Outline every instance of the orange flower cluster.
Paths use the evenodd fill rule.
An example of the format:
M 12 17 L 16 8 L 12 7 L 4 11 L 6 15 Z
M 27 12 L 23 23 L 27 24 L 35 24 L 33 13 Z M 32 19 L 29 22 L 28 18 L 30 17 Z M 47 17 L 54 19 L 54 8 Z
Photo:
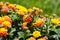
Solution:
M 6 28 L 9 27 L 11 27 L 12 21 L 10 17 L 8 16 L 2 16 L 4 17 L 0 17 L 0 25 Z
M 0 36 L 5 36 L 9 33 L 6 32 L 8 31 L 7 28 L 7 27 L 11 27 L 12 23 L 12 21 L 10 17 L 8 16 L 3 16 L 1 17 L 0 18 L 0 24 L 1 28 L 0 29 Z
M 3 36 L 6 37 L 6 36 L 8 37 L 9 36 L 9 37 L 13 37 L 14 38 L 14 37 L 18 37 L 20 39 L 20 34 L 22 39 L 23 38 L 26 39 L 26 37 L 28 38 L 27 40 L 48 40 L 48 38 L 47 38 L 47 34 L 52 35 L 49 33 L 52 31 L 51 29 L 55 29 L 56 27 L 59 28 L 60 25 L 60 18 L 57 18 L 58 16 L 55 14 L 52 15 L 52 16 L 48 16 L 48 15 L 42 15 L 43 11 L 43 10 L 35 7 L 32 8 L 28 8 L 28 9 L 20 5 L 17 5 L 17 4 L 10 4 L 9 2 L 3 3 L 3 2 L 0 2 L 0 37 L 3 37 Z M 26 34 L 28 35 L 26 37 L 24 36 Z M 42 36 L 46 35 L 45 37 L 42 37 Z M 53 33 L 55 33 L 55 31 L 53 30 L 54 32 Z M 11 20 L 11 18 L 13 19 Z M 9 30 L 8 28 L 10 28 Z M 21 35 L 22 33 L 23 35 Z M 48 27 L 48 30 L 47 27 Z M 9 16 L 11 16 L 9 17 Z M 10 18 L 10 17 L 12 17 Z M 13 20 L 13 22 L 12 21 Z M 11 26 L 13 26 L 11 27 Z M 12 29 L 10 30 L 10 29 Z M 20 33 L 21 32 L 21 34 Z M 47 32 L 49 32 L 47 33 Z M 46 33 L 44 34 L 44 33 Z M 7 36 L 7 35 L 9 35 Z M 30 36 L 32 36 L 30 37 Z M 8 15 L 8 16 L 7 16 Z M 56 17 L 56 18 L 55 18 Z M 41 28 L 40 28 L 41 27 Z M 13 30 L 13 31 L 12 31 Z M 11 32 L 12 31 L 12 32 Z M 28 33 L 28 34 L 27 33 Z M 25 38 L 24 37 L 25 37 Z M 41 37 L 42 37 L 42 38 Z M 13 39 L 12 40 L 13 40 Z
M 24 7 L 20 5 L 12 4 L 11 4 L 8 2 L 5 3 L 1 2 L 0 3 L 1 9 L 0 9 L 2 13 L 7 13 L 11 11 L 9 10 L 13 11 L 16 10 L 16 13 L 20 15 L 25 15 L 23 14 L 27 13 L 27 9 Z

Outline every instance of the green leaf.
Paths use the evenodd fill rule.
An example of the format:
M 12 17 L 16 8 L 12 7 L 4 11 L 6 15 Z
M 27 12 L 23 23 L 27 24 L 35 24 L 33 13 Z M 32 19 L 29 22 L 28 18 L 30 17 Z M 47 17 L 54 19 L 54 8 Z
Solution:
M 11 28 L 10 34 L 11 33 L 12 33 L 17 30 L 15 28 Z
M 51 29 L 55 32 L 59 35 L 60 35 L 60 29 Z
M 41 27 L 39 28 L 38 27 L 34 27 L 35 30 L 41 31 L 42 28 Z M 40 28 L 41 28 L 41 29 Z
M 60 35 L 60 29 L 56 29 L 55 32 Z
M 0 40 L 2 40 L 2 37 L 0 37 Z
M 27 33 L 26 36 L 27 37 L 32 36 L 32 34 L 31 33 Z
M 24 32 L 18 32 L 19 38 L 24 38 Z
M 60 37 L 60 35 L 56 35 L 59 37 Z
M 17 15 L 12 15 L 14 14 L 10 15 L 10 17 L 11 17 L 13 21 L 19 18 L 18 17 Z
M 11 30 L 9 34 L 9 35 L 13 36 L 14 34 L 12 33 L 16 31 L 16 29 L 15 28 L 11 28 Z
M 34 17 L 34 21 L 36 21 L 39 17 L 39 15 L 38 15 Z

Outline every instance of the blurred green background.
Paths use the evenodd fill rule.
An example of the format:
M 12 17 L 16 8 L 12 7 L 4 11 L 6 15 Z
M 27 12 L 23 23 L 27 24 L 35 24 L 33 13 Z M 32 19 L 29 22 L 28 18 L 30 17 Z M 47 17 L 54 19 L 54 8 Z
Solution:
M 44 10 L 44 14 L 48 14 L 51 15 L 52 13 L 56 13 L 59 17 L 60 15 L 60 0 L 0 0 L 0 1 L 13 3 L 15 4 L 19 4 L 27 8 L 31 8 L 35 6 L 35 7 L 42 8 Z

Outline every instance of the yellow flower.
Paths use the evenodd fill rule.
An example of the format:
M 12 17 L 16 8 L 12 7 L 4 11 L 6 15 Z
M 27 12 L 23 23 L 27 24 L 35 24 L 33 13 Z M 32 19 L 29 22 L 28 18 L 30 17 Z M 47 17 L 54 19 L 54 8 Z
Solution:
M 0 28 L 0 33 L 3 32 L 7 31 L 8 30 L 4 28 Z
M 21 10 L 17 10 L 17 14 L 22 15 L 26 14 Z
M 0 17 L 1 22 L 2 20 L 2 18 Z
M 4 5 L 3 2 L 0 2 L 0 6 L 3 6 Z
M 34 31 L 33 34 L 34 37 L 37 38 L 42 35 L 41 34 L 39 31 Z
M 36 20 L 36 23 L 41 23 L 42 21 L 40 18 Z
M 59 24 L 60 22 L 57 18 L 55 19 L 56 18 L 52 19 L 51 18 L 51 22 L 54 24 Z
M 39 8 L 35 7 L 33 7 L 33 10 L 37 10 L 38 12 Z
M 44 40 L 42 38 L 38 38 L 40 39 L 36 39 L 39 40 Z
M 31 37 L 26 40 L 37 40 L 33 37 Z
M 8 21 L 4 21 L 3 24 L 4 27 L 11 27 L 11 23 Z
M 57 21 L 59 20 L 55 19 L 51 19 L 51 21 L 52 23 L 57 24 Z
M 9 18 L 9 16 L 2 16 L 5 18 Z
M 5 21 L 10 21 L 8 22 L 12 23 L 12 21 L 10 17 L 8 16 L 3 16 L 2 19 L 3 23 Z
M 29 7 L 28 12 L 32 12 L 34 10 L 30 8 Z
M 0 28 L 0 36 L 6 36 L 7 34 L 7 29 L 3 28 Z
M 3 17 L 0 19 L 3 21 L 5 21 L 5 18 Z
M 4 16 L 0 18 L 2 21 L 5 21 L 6 18 L 10 18 L 8 16 Z
M 16 5 L 16 9 L 20 10 L 22 12 L 27 13 L 27 9 L 24 7 L 20 5 Z

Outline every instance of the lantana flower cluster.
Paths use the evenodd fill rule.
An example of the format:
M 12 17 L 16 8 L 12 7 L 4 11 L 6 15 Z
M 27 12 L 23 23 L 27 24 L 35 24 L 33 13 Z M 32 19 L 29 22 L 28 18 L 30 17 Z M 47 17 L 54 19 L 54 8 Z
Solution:
M 28 9 L 22 6 L 17 4 L 11 4 L 12 3 L 6 2 L 6 3 L 0 2 L 0 37 L 5 38 L 6 40 L 12 40 L 13 39 L 13 40 L 16 39 L 17 40 L 18 39 L 18 40 L 50 40 L 48 38 L 50 38 L 53 34 L 57 34 L 58 32 L 55 31 L 55 29 L 57 29 L 58 26 L 60 26 L 60 18 L 56 14 L 53 14 L 52 16 L 48 16 L 48 15 L 42 15 L 44 12 L 43 12 L 43 9 L 37 8 L 38 7 L 28 8 Z M 53 29 L 54 29 L 54 30 Z M 54 32 L 53 31 L 54 31 Z M 53 33 L 52 32 L 53 32 Z M 52 34 L 51 34 L 52 33 Z
M 0 16 L 0 28 L 1 26 L 0 31 L 0 36 L 5 36 L 9 33 L 8 32 L 7 28 L 10 27 L 11 27 L 12 23 L 12 21 L 10 17 L 6 16 L 2 16 L 1 18 Z

